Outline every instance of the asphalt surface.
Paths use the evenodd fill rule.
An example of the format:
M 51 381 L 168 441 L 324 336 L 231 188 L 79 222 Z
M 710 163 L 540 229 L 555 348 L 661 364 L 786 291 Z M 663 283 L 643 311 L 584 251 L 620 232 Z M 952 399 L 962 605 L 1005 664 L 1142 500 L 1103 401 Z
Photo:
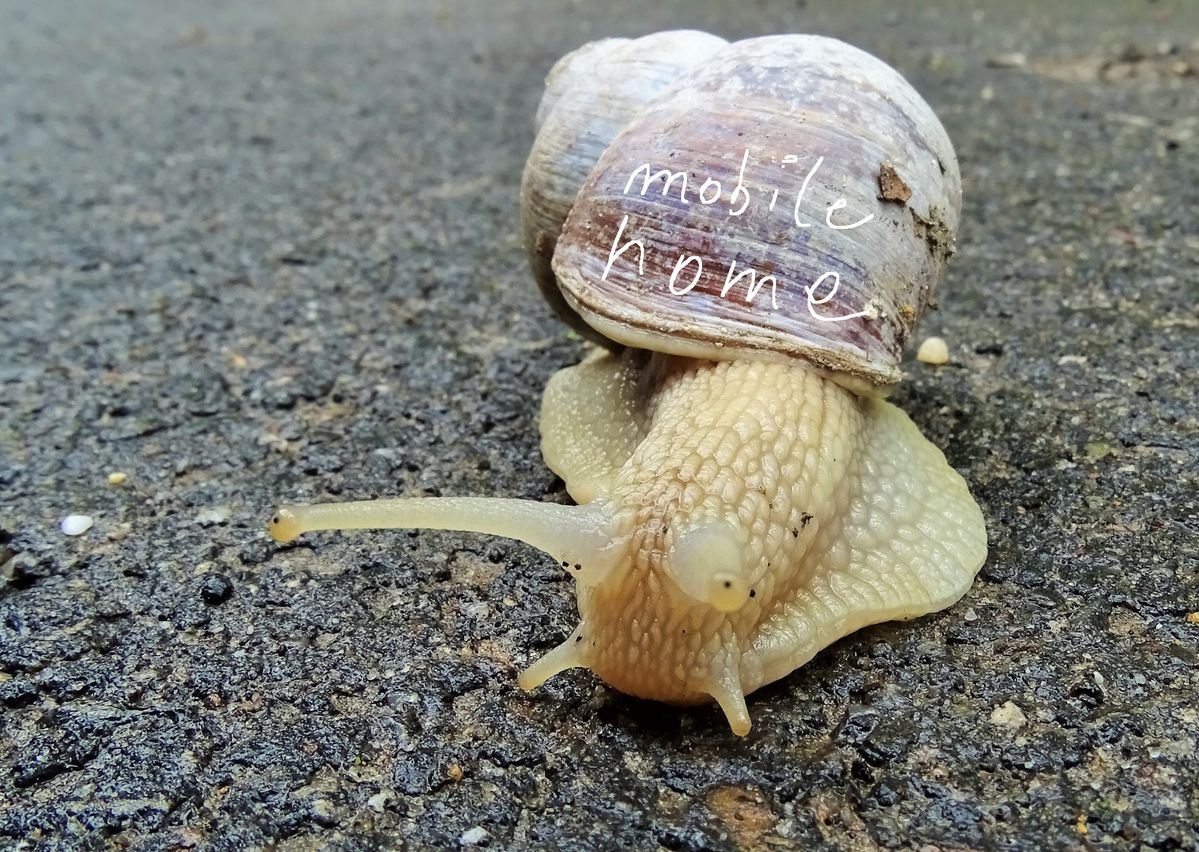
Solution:
M 1199 360 L 1199 5 L 1185 0 L 1115 3 L 787 3 L 343 2 L 24 4 L 0 3 L 0 568 L 0 845 L 13 848 L 181 849 L 427 847 L 746 849 L 1186 849 L 1199 847 L 1199 427 L 1194 391 Z M 568 499 L 539 457 L 535 415 L 546 379 L 587 350 L 539 301 L 519 245 L 517 191 L 543 75 L 558 56 L 589 39 L 687 26 L 735 37 L 796 30 L 839 36 L 898 66 L 938 111 L 960 155 L 965 197 L 962 234 L 939 303 L 918 331 L 947 338 L 953 360 L 941 369 L 913 362 L 896 398 L 971 484 L 988 520 L 991 556 L 965 600 L 943 614 L 860 631 L 750 699 L 753 733 L 737 740 L 716 708 L 678 710 L 625 698 L 575 670 L 530 697 L 516 688 L 515 671 L 562 639 L 575 622 L 571 580 L 519 543 L 448 533 L 319 534 L 285 547 L 267 541 L 262 524 L 276 501 L 440 493 Z M 83 536 L 64 536 L 58 522 L 74 512 L 95 518 Z

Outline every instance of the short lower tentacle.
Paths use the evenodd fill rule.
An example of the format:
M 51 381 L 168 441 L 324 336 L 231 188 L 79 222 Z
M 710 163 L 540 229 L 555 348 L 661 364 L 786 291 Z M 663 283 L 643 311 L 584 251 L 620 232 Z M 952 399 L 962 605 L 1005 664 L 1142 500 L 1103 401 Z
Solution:
M 710 681 L 704 687 L 705 691 L 715 699 L 725 714 L 733 733 L 739 736 L 747 736 L 752 725 L 739 675 L 738 653 L 731 649 L 724 654 L 713 670 Z
M 521 672 L 518 680 L 520 687 L 526 691 L 532 691 L 540 686 L 553 676 L 571 668 L 588 667 L 588 663 L 584 649 L 588 647 L 584 641 L 584 625 L 580 624 L 565 641 L 541 657 Z

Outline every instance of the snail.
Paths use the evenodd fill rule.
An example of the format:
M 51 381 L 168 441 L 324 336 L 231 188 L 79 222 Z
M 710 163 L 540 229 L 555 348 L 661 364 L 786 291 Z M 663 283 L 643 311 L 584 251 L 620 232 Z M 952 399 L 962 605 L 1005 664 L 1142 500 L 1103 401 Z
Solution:
M 564 641 L 519 674 L 520 687 L 531 691 L 562 670 L 583 666 L 623 693 L 680 705 L 717 702 L 738 736 L 751 730 L 745 695 L 792 672 L 832 642 L 868 624 L 918 616 L 950 606 L 963 596 L 987 556 L 984 520 L 963 479 L 886 394 L 902 376 L 899 357 L 917 319 L 931 302 L 952 248 L 960 211 L 960 178 L 952 145 L 932 110 L 895 69 L 842 41 L 811 35 L 768 36 L 729 43 L 708 34 L 682 31 L 592 43 L 561 59 L 549 75 L 520 192 L 525 242 L 538 285 L 564 320 L 602 346 L 549 381 L 540 412 L 542 454 L 577 506 L 498 498 L 437 497 L 280 507 L 267 527 L 279 542 L 313 530 L 365 528 L 454 529 L 516 538 L 547 553 L 575 578 L 580 622 Z

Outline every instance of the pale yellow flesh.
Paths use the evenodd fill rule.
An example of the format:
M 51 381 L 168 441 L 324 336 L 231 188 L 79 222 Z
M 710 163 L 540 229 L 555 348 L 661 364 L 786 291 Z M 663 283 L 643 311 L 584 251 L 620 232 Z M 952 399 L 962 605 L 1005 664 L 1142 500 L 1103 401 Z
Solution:
M 498 498 L 424 498 L 280 507 L 268 529 L 281 542 L 307 531 L 337 528 L 431 528 L 464 530 L 517 538 L 549 553 L 575 578 L 581 621 L 568 639 L 521 674 L 521 687 L 532 690 L 559 671 L 584 665 L 616 688 L 633 695 L 684 705 L 716 699 L 737 735 L 751 729 L 745 694 L 798 668 L 829 643 L 869 623 L 921 615 L 951 605 L 968 589 L 987 552 L 982 516 L 961 478 L 900 410 L 880 399 L 862 398 L 799 363 L 710 362 L 630 350 L 621 356 L 597 352 L 580 365 L 557 372 L 546 389 L 541 414 L 542 448 L 548 465 L 563 478 L 578 507 Z
M 986 539 L 982 516 L 962 479 L 898 408 L 882 400 L 860 398 L 802 366 L 738 361 L 710 363 L 672 357 L 597 353 L 578 366 L 558 372 L 547 387 L 541 418 L 543 456 L 578 501 L 597 499 L 622 509 L 621 521 L 631 530 L 625 565 L 599 587 L 578 587 L 581 628 L 521 680 L 528 689 L 561 669 L 585 665 L 622 692 L 670 702 L 692 704 L 710 696 L 720 702 L 736 734 L 749 731 L 743 695 L 794 670 L 835 640 L 869 623 L 917 616 L 949 606 L 965 593 L 986 556 Z M 703 519 L 725 520 L 743 531 L 742 562 L 755 593 L 747 605 L 730 614 L 686 600 L 675 592 L 666 564 L 675 531 Z

